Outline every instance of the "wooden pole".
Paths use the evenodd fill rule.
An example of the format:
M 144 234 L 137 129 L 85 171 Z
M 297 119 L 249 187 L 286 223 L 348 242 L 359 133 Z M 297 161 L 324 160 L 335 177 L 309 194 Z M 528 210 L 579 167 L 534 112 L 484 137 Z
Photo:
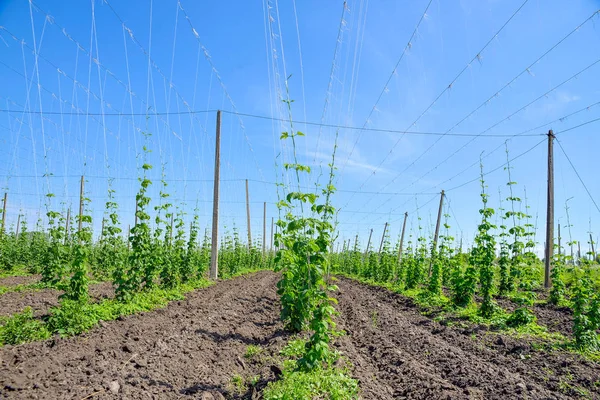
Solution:
M 22 214 L 18 214 L 17 224 L 16 227 L 16 231 L 15 236 L 17 240 L 19 236 L 20 221 L 21 215 Z
M 266 202 L 264 202 L 263 207 L 263 240 L 262 249 L 263 257 L 265 256 L 266 252 L 266 208 Z
M 66 244 L 68 239 L 70 227 L 70 208 L 68 208 L 67 213 L 67 215 L 65 225 L 65 233 L 64 244 Z
M 271 223 L 270 248 L 271 252 L 273 250 L 274 232 L 274 217 L 272 217 Z
M 442 190 L 440 196 L 440 200 L 438 212 L 437 220 L 434 238 L 433 249 L 437 249 L 437 244 L 439 236 L 439 232 L 441 223 L 442 212 L 443 208 L 443 202 L 445 194 L 444 190 Z
M 592 259 L 595 261 L 596 256 L 594 244 L 593 238 L 591 233 L 589 233 L 592 256 Z
M 249 188 L 248 179 L 245 180 L 246 194 L 246 200 L 247 222 L 248 244 L 248 245 L 249 250 L 252 246 L 251 224 L 250 208 L 249 201 Z
M 433 257 L 437 250 L 437 246 L 439 235 L 439 231 L 441 223 L 441 219 L 443 208 L 443 202 L 445 194 L 444 195 L 444 190 L 442 190 L 440 195 L 440 199 L 437 219 L 432 250 L 432 251 L 429 268 L 429 275 L 431 275 L 432 269 Z
M 379 253 L 380 254 L 381 254 L 384 242 L 387 229 L 388 225 L 388 222 L 386 222 L 384 226 L 384 228 L 380 244 Z
M 215 153 L 214 189 L 213 194 L 213 212 L 212 227 L 211 250 L 211 257 L 210 278 L 216 280 L 218 276 L 218 231 L 219 209 L 219 199 L 220 177 L 220 157 L 221 111 L 218 109 L 216 119 L 216 130 Z
M 553 155 L 553 143 L 554 135 L 552 129 L 547 133 L 548 139 L 548 150 L 547 161 L 548 165 L 547 178 L 547 205 L 546 228 L 545 272 L 544 283 L 545 288 L 550 288 L 551 284 L 551 261 L 553 257 L 554 225 L 554 178 Z
M 7 209 L 7 192 L 5 192 L 4 197 L 2 211 L 2 219 L 0 231 L 0 236 L 2 236 L 4 232 L 5 226 L 6 217 Z
M 80 184 L 80 201 L 79 208 L 78 229 L 78 233 L 81 232 L 82 226 L 82 220 L 84 204 L 84 177 L 82 174 Z
M 371 241 L 372 233 L 373 233 L 373 229 L 371 229 L 370 232 L 368 241 L 367 246 L 365 250 L 363 258 L 366 257 L 367 253 L 368 253 Z
M 578 261 L 578 265 L 582 264 L 581 263 L 581 244 L 579 240 L 578 243 L 578 251 L 577 255 Z
M 402 257 L 403 248 L 403 244 L 405 235 L 406 224 L 408 215 L 408 212 L 405 212 L 404 217 L 403 225 L 401 233 L 401 237 L 399 246 L 398 257 L 398 262 L 400 262 Z

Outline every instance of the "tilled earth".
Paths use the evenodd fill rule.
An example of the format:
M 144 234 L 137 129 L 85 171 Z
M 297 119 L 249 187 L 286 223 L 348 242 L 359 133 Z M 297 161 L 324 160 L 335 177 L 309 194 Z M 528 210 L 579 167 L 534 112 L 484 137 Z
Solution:
M 59 296 L 64 292 L 54 289 L 42 289 L 40 290 L 29 290 L 17 292 L 8 292 L 0 295 L 0 316 L 8 316 L 23 311 L 25 307 L 31 307 L 35 316 L 40 316 L 48 313 L 51 307 L 59 305 Z M 89 286 L 89 294 L 93 301 L 99 301 L 106 298 L 110 298 L 114 297 L 114 289 L 111 282 L 104 282 L 95 284 Z
M 278 320 L 279 306 L 275 286 L 278 276 L 266 271 L 223 282 L 188 294 L 186 300 L 172 303 L 164 309 L 105 323 L 88 333 L 78 337 L 0 348 L 0 398 L 19 399 L 147 399 L 194 398 L 211 399 L 234 398 L 260 399 L 260 388 L 275 377 L 277 370 L 272 364 L 272 357 L 288 340 Z M 600 369 L 598 365 L 565 353 L 536 351 L 531 342 L 472 328 L 446 327 L 423 316 L 410 300 L 381 288 L 372 287 L 342 278 L 338 282 L 339 326 L 348 333 L 335 344 L 354 365 L 353 375 L 359 380 L 363 399 L 568 399 L 583 396 L 600 399 Z M 260 375 L 255 389 L 236 391 L 231 378 L 237 375 L 245 378 Z M 243 356 L 249 344 L 263 347 L 262 362 L 256 362 Z
M 11 276 L 0 278 L 0 286 L 5 286 L 9 287 L 19 285 L 24 285 L 31 284 L 37 282 L 41 279 L 41 275 L 28 275 L 24 276 Z

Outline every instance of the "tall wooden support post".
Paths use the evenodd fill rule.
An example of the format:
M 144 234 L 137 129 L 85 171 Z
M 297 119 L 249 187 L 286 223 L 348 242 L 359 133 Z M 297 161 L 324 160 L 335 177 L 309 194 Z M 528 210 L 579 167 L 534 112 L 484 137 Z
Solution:
M 5 227 L 6 216 L 7 210 L 7 192 L 5 192 L 4 197 L 2 208 L 2 218 L 0 230 L 0 237 L 3 235 Z
M 547 133 L 548 139 L 548 153 L 547 160 L 548 164 L 547 179 L 547 205 L 546 228 L 546 238 L 545 261 L 545 271 L 544 284 L 545 288 L 550 288 L 551 284 L 551 261 L 553 257 L 554 243 L 554 177 L 553 154 L 553 143 L 554 135 L 552 129 Z
M 437 244 L 439 236 L 439 232 L 441 223 L 442 212 L 443 208 L 443 203 L 445 195 L 444 189 L 443 191 L 442 189 L 440 196 L 440 200 L 437 219 L 435 232 L 434 236 L 434 240 L 433 247 L 435 251 L 437 248 Z
M 271 224 L 270 244 L 270 250 L 273 251 L 274 233 L 274 217 L 272 217 Z
M 581 246 L 580 241 L 577 241 L 578 247 L 577 260 L 578 258 L 578 265 L 581 265 Z
M 221 111 L 218 109 L 216 120 L 216 130 L 215 153 L 214 185 L 213 198 L 213 210 L 212 227 L 211 250 L 210 278 L 216 280 L 218 276 L 218 241 L 219 207 L 220 170 L 220 159 Z
M 381 254 L 383 247 L 384 242 L 387 229 L 388 225 L 388 222 L 386 222 L 384 226 L 384 228 L 380 244 L 379 253 L 380 254 Z
M 265 257 L 266 251 L 266 202 L 264 202 L 263 207 L 263 236 L 262 251 L 263 257 Z
M 595 260 L 596 256 L 594 244 L 594 243 L 591 232 L 590 234 L 589 232 L 590 241 L 592 256 L 593 260 Z
M 71 211 L 69 207 L 67 210 L 67 215 L 65 225 L 65 231 L 64 244 L 66 244 L 69 236 L 70 224 L 70 215 Z
M 398 255 L 398 263 L 400 263 L 402 257 L 403 249 L 403 245 L 405 234 L 406 225 L 408 214 L 408 212 L 405 212 L 404 217 L 403 225 L 402 228 L 400 241 Z
M 82 174 L 80 184 L 80 198 L 79 207 L 78 228 L 78 233 L 81 232 L 82 226 L 82 220 L 84 204 L 84 177 Z
M 372 236 L 373 230 L 372 228 L 370 231 L 370 232 L 368 241 L 367 246 L 364 253 L 363 260 L 366 256 L 369 250 Z
M 431 274 L 433 259 L 434 254 L 437 252 L 437 245 L 439 237 L 439 233 L 443 208 L 443 202 L 445 194 L 444 190 L 442 190 L 440 195 L 440 199 L 437 219 L 432 250 L 432 255 L 431 253 L 432 259 L 430 260 L 429 271 L 429 275 L 432 275 Z
M 248 245 L 249 250 L 252 246 L 251 224 L 250 208 L 249 199 L 249 186 L 247 178 L 245 181 L 246 195 L 246 200 L 247 222 L 248 244 Z
M 18 214 L 18 218 L 17 221 L 15 237 L 18 239 L 19 235 L 20 222 L 21 214 Z

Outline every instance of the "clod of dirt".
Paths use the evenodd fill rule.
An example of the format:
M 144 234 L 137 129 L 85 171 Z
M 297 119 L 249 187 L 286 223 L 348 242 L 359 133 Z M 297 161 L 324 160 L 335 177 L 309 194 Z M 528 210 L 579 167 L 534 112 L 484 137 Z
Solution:
M 120 385 L 118 381 L 111 381 L 109 384 L 109 390 L 114 394 L 118 394 L 120 389 Z
M 225 398 L 221 393 L 214 391 L 212 392 L 206 391 L 201 393 L 200 398 L 202 400 L 225 400 Z

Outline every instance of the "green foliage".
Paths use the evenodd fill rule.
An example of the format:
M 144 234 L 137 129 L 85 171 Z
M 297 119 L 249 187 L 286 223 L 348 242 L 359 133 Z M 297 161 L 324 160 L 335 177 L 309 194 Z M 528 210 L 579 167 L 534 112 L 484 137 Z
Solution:
M 442 294 L 442 265 L 443 261 L 437 252 L 432 243 L 432 251 L 430 263 L 431 263 L 431 275 L 429 279 L 428 290 L 429 294 L 433 296 L 438 296 Z
M 31 308 L 27 307 L 23 312 L 14 314 L 10 317 L 0 318 L 0 346 L 10 344 L 14 345 L 35 340 L 43 340 L 50 337 L 50 333 L 41 321 L 34 319 L 33 313 Z
M 573 333 L 575 340 L 575 346 L 581 350 L 590 351 L 596 351 L 600 350 L 600 340 L 596 331 L 600 328 L 600 297 L 593 287 L 587 271 L 578 278 L 573 293 L 573 311 L 574 315 L 573 324 Z
M 175 288 L 169 289 L 156 288 L 134 294 L 125 302 L 115 299 L 108 299 L 98 303 L 87 303 L 65 299 L 61 301 L 60 307 L 55 307 L 50 310 L 50 315 L 45 322 L 34 317 L 30 308 L 22 312 L 0 321 L 0 345 L 7 344 L 18 344 L 38 340 L 45 340 L 53 334 L 59 334 L 63 336 L 72 336 L 86 331 L 97 325 L 99 321 L 108 321 L 136 313 L 150 311 L 164 307 L 171 301 L 184 299 L 184 294 L 196 289 L 206 287 L 213 283 L 203 279 L 190 281 L 186 284 L 180 285 Z
M 525 308 L 518 308 L 512 313 L 510 315 L 506 320 L 506 326 L 514 328 L 527 325 L 536 322 L 537 318 L 529 309 Z
M 281 300 L 281 316 L 287 330 L 298 332 L 308 328 L 313 332 L 307 343 L 303 357 L 298 362 L 298 367 L 304 371 L 318 369 L 330 354 L 329 344 L 336 325 L 333 320 L 335 299 L 329 296 L 329 292 L 337 288 L 326 283 L 326 277 L 330 269 L 329 252 L 333 242 L 332 235 L 334 228 L 331 221 L 336 210 L 331 205 L 331 196 L 336 189 L 333 185 L 335 154 L 335 147 L 330 165 L 329 182 L 321 191 L 324 201 L 321 205 L 317 203 L 318 194 L 290 191 L 278 203 L 278 207 L 283 216 L 276 222 L 280 230 L 275 237 L 275 245 L 279 248 L 275 260 L 275 269 L 281 272 L 281 278 L 277 285 L 277 292 Z M 300 185 L 300 173 L 310 173 L 310 168 L 300 165 L 297 160 L 296 151 L 296 137 L 305 135 L 300 132 L 295 132 L 290 118 L 290 132 L 282 133 L 282 140 L 291 140 L 292 144 L 294 163 L 285 164 L 285 169 L 294 171 L 298 188 Z M 311 217 L 303 216 L 305 207 L 312 213 Z M 285 101 L 289 111 L 291 116 L 291 101 Z
M 275 382 L 270 382 L 267 387 L 262 393 L 263 398 L 271 400 L 330 399 L 344 400 L 357 399 L 359 390 L 358 381 L 350 377 L 349 367 L 334 367 L 338 362 L 340 355 L 334 352 L 328 352 L 325 366 L 308 370 L 297 369 L 296 359 L 304 354 L 308 342 L 301 339 L 296 339 L 290 341 L 279 353 L 289 359 L 283 362 L 283 375 L 281 379 Z
M 198 262 L 199 256 L 197 251 L 198 229 L 198 216 L 196 213 L 190 226 L 190 232 L 185 253 L 181 262 L 181 281 L 184 283 L 195 277 L 198 268 L 199 260 Z
M 333 368 L 317 369 L 309 371 L 297 371 L 289 367 L 284 369 L 282 379 L 278 381 L 269 383 L 269 384 L 262 394 L 264 400 L 301 400 L 320 399 L 343 400 L 359 399 L 358 392 L 359 392 L 358 381 L 350 377 L 349 371 L 341 369 Z
M 257 355 L 261 353 L 263 349 L 259 346 L 255 345 L 248 345 L 246 349 L 246 351 L 244 355 L 245 358 L 252 358 Z
M 552 265 L 551 276 L 552 286 L 550 291 L 548 300 L 551 304 L 558 305 L 564 302 L 565 298 L 566 290 L 565 284 L 563 280 L 564 261 L 561 255 L 557 254 L 554 258 Z
M 48 211 L 46 215 L 48 218 L 50 242 L 47 250 L 44 254 L 43 267 L 41 271 L 42 276 L 41 281 L 48 286 L 55 286 L 61 283 L 66 273 L 66 265 L 68 253 L 66 246 L 64 245 L 65 235 L 65 230 L 64 219 L 61 213 L 54 211 Z
M 114 191 L 110 186 L 112 181 L 109 181 L 109 188 L 108 192 L 109 198 L 105 205 L 105 212 L 107 216 L 103 222 L 103 227 L 100 240 L 98 244 L 98 253 L 95 261 L 92 265 L 92 270 L 94 278 L 98 280 L 103 280 L 116 275 L 116 271 L 123 271 L 127 250 L 126 246 L 121 237 L 122 230 L 120 227 L 118 212 L 118 205 L 113 199 L 114 195 Z
M 98 323 L 97 306 L 75 300 L 65 299 L 61 302 L 60 307 L 51 308 L 48 320 L 48 329 L 52 332 L 58 333 L 62 336 L 70 336 L 82 333 L 92 328 Z
M 78 302 L 87 302 L 88 298 L 88 262 L 92 237 L 90 225 L 92 221 L 91 216 L 83 214 L 78 216 L 77 219 L 82 228 L 76 234 L 76 242 L 73 251 L 71 268 L 72 274 L 61 298 Z M 84 205 L 88 199 L 83 199 Z
M 494 209 L 487 207 L 488 200 L 488 196 L 485 191 L 485 184 L 483 178 L 483 166 L 481 166 L 481 186 L 482 188 L 481 197 L 483 205 L 479 212 L 482 216 L 482 220 L 478 227 L 478 232 L 475 238 L 475 243 L 470 256 L 470 265 L 479 268 L 480 276 L 481 293 L 483 300 L 480 308 L 480 312 L 483 317 L 489 317 L 494 313 L 496 306 L 492 299 L 493 283 L 494 275 L 493 264 L 495 257 L 495 248 L 496 242 L 491 230 L 496 227 L 488 221 L 494 215 Z
M 452 300 L 453 304 L 459 307 L 465 307 L 472 303 L 478 281 L 477 270 L 473 265 L 468 265 L 464 271 L 462 266 L 458 264 L 451 273 L 451 280 Z
M 130 299 L 133 295 L 142 289 L 143 282 L 151 288 L 154 277 L 155 260 L 152 257 L 152 245 L 150 228 L 148 224 L 150 216 L 146 211 L 151 199 L 146 194 L 149 187 L 152 183 L 146 176 L 147 171 L 153 167 L 145 162 L 143 163 L 143 177 L 139 178 L 140 188 L 136 196 L 136 216 L 137 222 L 131 230 L 129 240 L 131 244 L 131 251 L 127 257 L 127 261 L 115 269 L 114 280 L 116 295 L 119 300 L 126 301 Z M 144 146 L 144 161 L 149 150 Z

